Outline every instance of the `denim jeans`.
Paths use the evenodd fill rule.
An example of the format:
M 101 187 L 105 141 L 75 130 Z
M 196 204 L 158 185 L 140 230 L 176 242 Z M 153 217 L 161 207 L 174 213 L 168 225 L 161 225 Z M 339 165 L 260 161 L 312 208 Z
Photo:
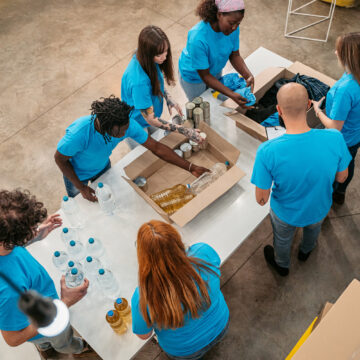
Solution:
M 44 337 L 31 341 L 30 342 L 36 345 L 41 350 L 47 350 L 51 347 L 55 349 L 57 352 L 61 353 L 70 354 L 74 354 L 81 353 L 84 347 L 84 344 L 82 339 L 73 335 L 73 330 L 70 324 L 61 334 L 54 337 Z
M 294 234 L 297 227 L 288 224 L 279 219 L 273 211 L 274 210 L 270 209 L 270 213 L 271 221 L 273 229 L 273 239 L 275 258 L 276 263 L 280 266 L 286 268 L 290 268 L 290 261 L 291 247 L 293 239 Z M 317 244 L 317 240 L 319 236 L 323 219 L 315 224 L 313 224 L 303 227 L 303 235 L 302 240 L 300 246 L 300 251 L 306 254 L 313 250 Z
M 64 182 L 67 193 L 69 197 L 75 197 L 80 192 L 70 180 L 64 175 L 63 176 Z M 104 169 L 99 172 L 98 174 L 91 178 L 86 180 L 80 181 L 85 185 L 87 185 L 89 181 L 92 182 L 94 181 L 111 168 L 111 164 L 110 159 L 107 165 L 106 165 Z
M 350 147 L 348 147 L 348 149 L 352 157 L 352 159 L 348 167 L 348 176 L 345 182 L 343 183 L 334 182 L 334 191 L 340 193 L 344 194 L 346 191 L 347 187 L 353 178 L 355 166 L 355 158 L 358 150 L 360 146 L 360 141 L 359 143 Z
M 139 144 L 134 140 L 131 138 L 129 137 L 124 140 L 126 141 L 128 145 L 131 150 L 135 149 Z M 145 132 L 146 130 L 150 136 L 158 130 L 159 130 L 159 128 L 152 126 L 151 126 L 144 128 Z
M 227 332 L 229 327 L 230 319 L 229 320 L 224 328 L 221 332 L 213 341 L 203 348 L 196 352 L 190 355 L 184 356 L 177 356 L 171 355 L 166 353 L 166 354 L 170 359 L 175 360 L 199 360 L 214 346 L 222 340 L 225 336 Z

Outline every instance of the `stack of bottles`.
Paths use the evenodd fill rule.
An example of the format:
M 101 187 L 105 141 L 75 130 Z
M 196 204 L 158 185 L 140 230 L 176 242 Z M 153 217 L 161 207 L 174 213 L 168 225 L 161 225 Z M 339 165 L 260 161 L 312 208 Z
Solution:
M 106 320 L 114 331 L 118 334 L 122 334 L 127 331 L 128 327 L 131 323 L 131 308 L 128 303 L 128 301 L 124 298 L 117 298 L 114 304 L 114 309 L 107 312 L 106 316 Z

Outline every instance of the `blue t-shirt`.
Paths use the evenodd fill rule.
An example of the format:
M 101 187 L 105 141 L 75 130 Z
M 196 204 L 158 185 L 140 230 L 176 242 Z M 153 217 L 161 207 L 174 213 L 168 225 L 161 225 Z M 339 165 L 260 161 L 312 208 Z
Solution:
M 125 136 L 120 138 L 110 137 L 110 141 L 105 143 L 104 137 L 96 130 L 91 115 L 79 118 L 66 129 L 66 135 L 58 142 L 57 150 L 65 156 L 71 156 L 70 161 L 79 180 L 88 180 L 100 173 L 106 166 L 113 149 L 115 148 L 117 144 L 126 138 L 129 137 L 142 144 L 147 140 L 148 136 L 147 132 L 143 130 L 136 121 L 130 119 L 128 128 L 125 133 Z
M 319 222 L 325 217 L 330 209 L 332 202 L 333 183 L 337 172 L 343 171 L 348 167 L 351 157 L 343 137 L 339 131 L 332 129 L 323 130 L 313 129 L 305 133 L 299 134 L 285 134 L 280 137 L 264 142 L 258 149 L 253 170 L 251 182 L 261 189 L 270 189 L 273 183 L 270 207 L 281 220 L 292 226 L 302 227 Z
M 46 271 L 28 251 L 22 247 L 15 247 L 8 255 L 0 256 L 0 270 L 10 277 L 13 282 L 23 291 L 30 290 L 35 290 L 43 296 L 55 299 L 59 299 L 53 281 Z M 19 331 L 29 326 L 30 322 L 27 317 L 18 307 L 19 295 L 4 279 L 0 278 L 0 329 L 6 331 Z M 38 335 L 29 340 L 34 340 L 43 336 Z
M 341 131 L 348 147 L 358 144 L 360 141 L 360 86 L 353 76 L 353 75 L 345 72 L 341 78 L 337 81 L 327 94 L 326 101 L 326 113 L 329 118 L 340 121 L 344 121 L 343 127 Z
M 189 313 L 185 315 L 185 321 L 183 327 L 175 329 L 164 329 L 160 330 L 155 327 L 148 327 L 140 311 L 139 287 L 136 289 L 132 298 L 132 309 L 133 331 L 136 334 L 148 334 L 153 328 L 157 336 L 161 347 L 168 353 L 175 356 L 185 356 L 193 354 L 206 346 L 216 338 L 225 327 L 229 319 L 229 310 L 222 293 L 220 289 L 220 277 L 208 272 L 201 271 L 201 276 L 208 284 L 208 288 L 211 304 L 209 308 L 202 314 L 200 318 L 192 319 Z M 205 261 L 212 265 L 213 270 L 220 275 L 220 271 L 218 268 L 220 264 L 220 258 L 213 248 L 204 243 L 198 243 L 191 246 L 188 251 L 188 256 L 195 257 Z
M 215 32 L 208 22 L 201 21 L 191 29 L 188 34 L 186 47 L 182 51 L 179 61 L 179 69 L 181 76 L 186 82 L 193 83 L 201 83 L 202 81 L 196 70 L 204 70 L 209 69 L 210 73 L 214 76 L 218 75 L 225 66 L 232 52 L 239 50 L 239 38 L 240 32 L 239 27 L 229 35 L 226 35 L 221 32 Z
M 121 99 L 135 108 L 131 115 L 131 118 L 137 121 L 142 127 L 146 127 L 150 126 L 143 117 L 140 110 L 149 108 L 153 105 L 155 117 L 160 117 L 163 110 L 163 96 L 158 96 L 153 94 L 150 78 L 144 70 L 137 59 L 135 54 L 132 58 L 123 75 L 121 82 Z M 157 69 L 161 92 L 164 94 L 164 78 L 162 73 L 158 64 L 155 64 Z

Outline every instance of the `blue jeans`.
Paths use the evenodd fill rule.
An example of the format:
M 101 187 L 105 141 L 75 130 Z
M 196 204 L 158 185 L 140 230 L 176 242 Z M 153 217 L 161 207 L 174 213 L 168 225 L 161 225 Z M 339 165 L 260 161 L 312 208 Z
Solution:
M 221 332 L 213 341 L 203 348 L 196 352 L 190 355 L 184 356 L 177 356 L 171 355 L 166 353 L 166 354 L 170 359 L 175 360 L 200 360 L 209 350 L 223 339 L 228 331 L 230 319 L 229 320 L 224 328 Z
M 345 182 L 343 183 L 334 182 L 334 191 L 340 193 L 344 194 L 346 191 L 347 187 L 353 178 L 355 166 L 355 158 L 358 150 L 360 146 L 360 141 L 359 143 L 350 147 L 348 147 L 348 149 L 352 157 L 352 159 L 349 164 L 348 169 L 348 176 Z
M 72 182 L 64 175 L 63 176 L 66 190 L 69 197 L 75 197 L 78 193 L 79 195 L 80 190 L 78 190 Z M 81 181 L 84 185 L 88 185 L 89 180 L 91 182 L 93 182 L 94 181 L 111 168 L 111 164 L 110 159 L 107 165 L 106 165 L 104 169 L 99 172 L 98 174 L 91 178 L 86 180 Z
M 290 261 L 291 247 L 294 234 L 297 227 L 288 224 L 279 219 L 272 209 L 270 209 L 270 213 L 271 221 L 273 229 L 273 239 L 275 258 L 276 263 L 281 267 L 288 268 L 290 267 Z M 323 221 L 323 219 L 317 223 L 313 224 L 303 227 L 303 235 L 302 240 L 300 246 L 300 251 L 306 254 L 313 250 L 317 244 L 317 240 L 321 230 L 321 226 Z

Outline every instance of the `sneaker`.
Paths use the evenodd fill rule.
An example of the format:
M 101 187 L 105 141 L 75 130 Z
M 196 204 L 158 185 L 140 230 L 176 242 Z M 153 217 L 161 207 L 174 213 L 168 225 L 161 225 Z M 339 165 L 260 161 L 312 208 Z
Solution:
M 280 276 L 287 276 L 289 273 L 289 269 L 287 268 L 281 267 L 276 263 L 274 255 L 274 250 L 273 246 L 268 245 L 264 247 L 264 255 L 265 259 L 270 266 L 273 267 Z
M 305 262 L 307 260 L 311 253 L 311 251 L 307 253 L 305 253 L 300 250 L 299 249 L 298 256 L 298 260 L 299 260 L 303 262 Z
M 339 205 L 343 205 L 345 201 L 345 193 L 335 192 L 333 192 L 332 198 L 334 203 L 335 203 Z

